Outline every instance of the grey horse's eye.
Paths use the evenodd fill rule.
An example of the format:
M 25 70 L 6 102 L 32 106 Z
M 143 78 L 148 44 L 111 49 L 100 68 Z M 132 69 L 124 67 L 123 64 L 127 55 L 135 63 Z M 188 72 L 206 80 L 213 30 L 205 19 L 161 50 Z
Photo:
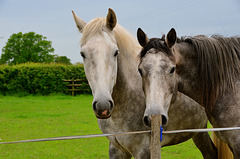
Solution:
M 116 50 L 114 56 L 117 56 L 119 52 L 120 51 Z
M 173 67 L 170 72 L 170 74 L 173 74 L 175 71 L 175 67 Z
M 81 58 L 85 58 L 85 56 L 83 52 L 80 52 L 80 55 L 83 57 Z

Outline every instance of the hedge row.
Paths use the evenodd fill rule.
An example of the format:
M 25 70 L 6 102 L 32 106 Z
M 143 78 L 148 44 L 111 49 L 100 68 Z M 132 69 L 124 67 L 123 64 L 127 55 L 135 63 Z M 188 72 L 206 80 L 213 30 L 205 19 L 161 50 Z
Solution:
M 90 87 L 89 87 L 85 76 L 84 69 L 83 65 L 70 65 L 48 64 L 43 64 L 29 63 L 27 64 L 22 64 L 13 66 L 3 65 L 0 66 L 0 93 L 5 95 L 10 94 L 16 94 L 20 93 L 33 94 L 47 95 L 51 93 L 67 93 L 67 84 L 69 83 L 62 81 L 65 79 L 83 79 L 82 86 L 77 87 L 82 90 L 80 93 L 90 94 L 91 92 Z

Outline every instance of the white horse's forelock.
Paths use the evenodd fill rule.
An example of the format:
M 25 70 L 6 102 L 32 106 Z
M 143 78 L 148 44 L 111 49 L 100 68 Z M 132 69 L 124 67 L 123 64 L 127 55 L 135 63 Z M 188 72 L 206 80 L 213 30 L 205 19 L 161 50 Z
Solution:
M 90 21 L 84 28 L 82 33 L 81 42 L 81 46 L 85 45 L 89 39 L 90 39 L 97 34 L 104 36 L 103 32 L 105 32 L 109 34 L 114 34 L 114 35 L 116 39 L 119 50 L 129 53 L 129 55 L 133 55 L 135 59 L 136 56 L 139 52 L 141 48 L 141 47 L 138 43 L 135 37 L 132 36 L 128 31 L 118 24 L 116 26 L 114 29 L 114 32 L 113 32 L 106 27 L 106 18 L 102 17 L 103 18 L 96 18 Z
M 81 42 L 81 46 L 85 45 L 90 38 L 99 33 L 100 34 L 101 34 L 103 30 L 107 30 L 105 24 L 105 20 L 106 22 L 105 18 L 96 18 L 92 20 L 88 23 L 87 24 L 84 28 L 82 33 Z

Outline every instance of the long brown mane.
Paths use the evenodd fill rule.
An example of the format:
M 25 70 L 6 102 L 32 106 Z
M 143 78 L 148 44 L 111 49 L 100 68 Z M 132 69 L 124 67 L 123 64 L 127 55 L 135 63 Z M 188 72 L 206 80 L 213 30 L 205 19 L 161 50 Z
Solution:
M 211 112 L 213 108 L 218 96 L 223 94 L 226 88 L 234 89 L 234 85 L 236 80 L 240 77 L 240 37 L 225 37 L 217 35 L 213 35 L 213 36 L 209 38 L 205 36 L 186 37 L 181 40 L 188 43 L 192 45 L 196 54 L 198 59 L 198 63 L 200 78 L 203 90 L 202 91 L 202 101 L 203 105 L 207 106 Z

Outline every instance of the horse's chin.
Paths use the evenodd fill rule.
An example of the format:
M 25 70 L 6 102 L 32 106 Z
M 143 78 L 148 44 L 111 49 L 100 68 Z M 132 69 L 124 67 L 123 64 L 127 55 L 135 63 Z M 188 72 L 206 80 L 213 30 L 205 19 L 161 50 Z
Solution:
M 107 119 L 111 117 L 111 115 L 105 116 L 97 116 L 97 115 L 95 116 L 99 119 Z

